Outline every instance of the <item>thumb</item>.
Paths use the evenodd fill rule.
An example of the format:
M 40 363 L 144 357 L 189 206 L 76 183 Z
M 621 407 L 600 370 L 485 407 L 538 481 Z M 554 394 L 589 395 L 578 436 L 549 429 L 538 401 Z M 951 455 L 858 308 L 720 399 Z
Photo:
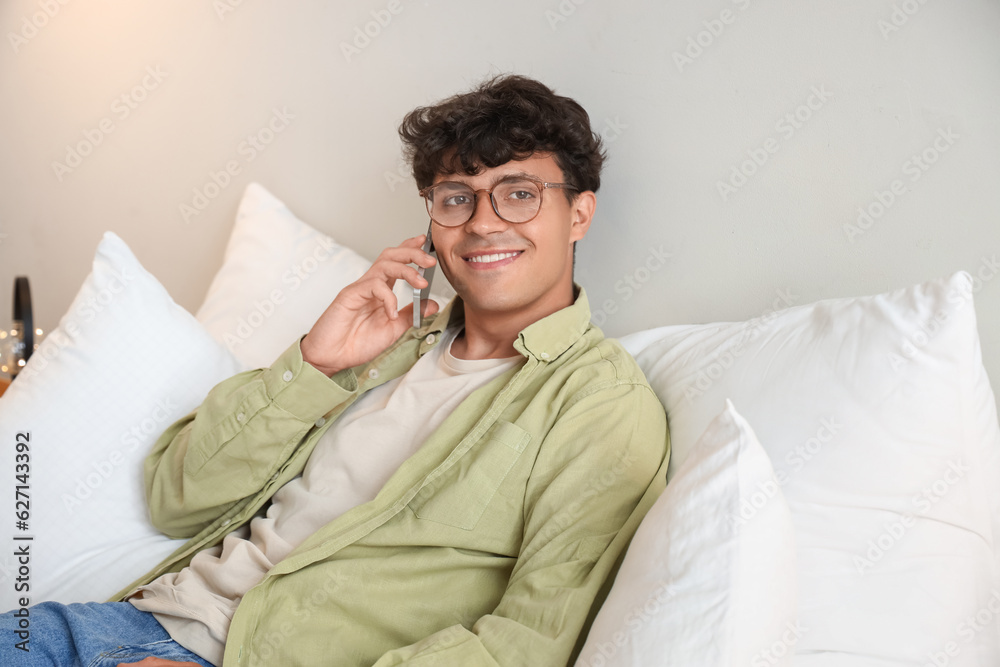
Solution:
M 431 299 L 421 299 L 421 313 L 422 317 L 432 316 L 440 311 L 440 307 L 438 303 Z M 400 321 L 412 323 L 413 305 L 414 304 L 410 303 L 399 311 Z
M 440 311 L 440 306 L 434 299 L 421 299 L 421 311 L 423 316 L 432 316 Z

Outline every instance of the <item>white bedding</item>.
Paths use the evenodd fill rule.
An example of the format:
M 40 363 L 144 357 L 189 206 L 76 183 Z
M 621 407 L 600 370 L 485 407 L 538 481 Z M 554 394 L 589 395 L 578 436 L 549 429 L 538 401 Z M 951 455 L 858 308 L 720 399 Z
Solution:
M 712 495 L 671 485 L 637 536 L 580 665 L 658 665 L 668 647 L 690 647 L 684 665 L 729 665 L 741 655 L 760 665 L 863 667 L 923 664 L 947 658 L 949 666 L 1000 665 L 1000 621 L 997 538 L 1000 533 L 1000 438 L 994 398 L 982 363 L 970 275 L 963 273 L 877 296 L 830 300 L 783 310 L 751 322 L 669 326 L 624 337 L 668 412 L 673 450 L 669 478 L 725 479 Z M 13 443 L 18 432 L 31 432 L 30 602 L 103 600 L 144 572 L 180 544 L 156 533 L 146 520 L 141 470 L 144 454 L 163 427 L 197 405 L 211 385 L 241 370 L 269 363 L 293 338 L 305 332 L 338 289 L 363 273 L 367 261 L 300 221 L 263 187 L 247 188 L 226 256 L 196 319 L 177 305 L 117 236 L 108 233 L 76 301 L 0 402 L 0 442 Z M 0 558 L 0 607 L 15 608 L 17 564 L 8 548 Z M 14 471 L 14 448 L 0 447 L 0 471 Z M 315 267 L 297 284 L 291 279 L 311 256 Z M 716 532 L 673 530 L 702 520 Z M 731 452 L 724 466 L 707 454 L 714 451 Z M 755 463 L 753 476 L 742 475 L 746 455 Z M 717 450 L 695 447 L 703 435 Z

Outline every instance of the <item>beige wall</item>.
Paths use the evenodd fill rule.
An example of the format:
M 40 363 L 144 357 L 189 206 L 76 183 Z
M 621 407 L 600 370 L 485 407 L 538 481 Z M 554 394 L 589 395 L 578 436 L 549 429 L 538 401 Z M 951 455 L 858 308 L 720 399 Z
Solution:
M 249 0 L 94 1 L 8 0 L 0 4 L 0 302 L 0 322 L 8 322 L 13 276 L 30 275 L 40 326 L 53 328 L 87 273 L 102 231 L 118 232 L 181 305 L 195 311 L 219 262 L 243 186 L 256 179 L 286 201 L 300 217 L 368 256 L 424 229 L 425 217 L 411 180 L 399 183 L 396 126 L 406 110 L 461 90 L 490 73 L 516 71 L 535 76 L 586 105 L 611 152 L 592 235 L 579 246 L 577 271 L 606 330 L 613 335 L 663 324 L 749 318 L 777 305 L 884 291 L 964 269 L 992 278 L 1000 235 L 1000 2 L 981 0 L 872 0 L 657 2 L 578 0 L 491 3 L 411 1 L 340 3 Z M 1000 280 L 986 279 L 977 295 L 985 357 L 993 379 L 1000 377 Z M 180 209 L 232 160 L 240 171 L 199 214 L 185 221 Z M 288 117 L 262 151 L 243 144 L 273 121 L 276 111 Z M 81 144 L 88 153 L 77 162 L 66 151 Z M 859 207 L 878 215 L 858 224 Z

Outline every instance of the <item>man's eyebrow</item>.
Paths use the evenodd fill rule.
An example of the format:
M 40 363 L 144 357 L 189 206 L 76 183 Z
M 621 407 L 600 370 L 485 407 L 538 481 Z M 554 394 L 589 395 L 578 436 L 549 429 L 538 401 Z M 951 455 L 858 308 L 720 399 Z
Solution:
M 495 183 L 508 179 L 513 178 L 522 178 L 535 179 L 540 178 L 533 174 L 527 172 L 519 171 L 517 172 L 513 172 L 499 176 L 499 177 L 492 182 Z
M 490 188 L 505 180 L 520 178 L 543 180 L 539 176 L 523 171 L 517 171 L 498 175 L 490 182 L 489 186 Z M 450 182 L 463 184 L 468 186 L 468 182 L 462 181 L 452 180 L 449 178 L 438 182 L 441 183 Z M 449 174 L 453 177 L 458 176 L 458 174 Z

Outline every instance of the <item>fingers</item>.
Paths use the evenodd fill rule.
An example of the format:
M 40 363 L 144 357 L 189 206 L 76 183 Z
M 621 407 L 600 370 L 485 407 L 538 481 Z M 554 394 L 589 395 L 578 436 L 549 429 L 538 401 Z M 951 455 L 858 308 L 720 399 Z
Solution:
M 418 270 L 406 264 L 402 264 L 394 262 L 384 261 L 386 262 L 380 262 L 370 268 L 368 273 L 362 280 L 372 279 L 387 285 L 393 285 L 397 279 L 401 279 L 407 282 L 411 287 L 420 288 L 425 288 L 428 284 L 427 280 L 421 276 Z
M 398 302 L 396 297 L 392 290 L 384 282 L 376 281 L 372 283 L 372 295 L 381 301 L 387 317 L 390 321 L 396 319 L 398 315 L 397 308 Z
M 424 288 L 429 284 L 412 265 L 425 269 L 436 265 L 436 258 L 421 249 L 426 235 L 421 235 L 403 241 L 399 246 L 388 248 L 382 251 L 369 271 L 369 275 L 390 284 L 394 283 L 398 279 L 404 280 L 411 286 L 417 288 Z
M 396 318 L 397 297 L 387 283 L 377 276 L 368 275 L 343 289 L 338 295 L 334 301 L 320 319 L 344 317 L 337 314 L 337 305 L 356 315 L 365 316 L 383 309 L 388 319 L 392 320 Z
M 338 298 L 344 304 L 351 303 L 353 308 L 360 308 L 361 301 L 373 297 L 380 301 L 391 319 L 396 319 L 395 300 L 391 290 L 396 281 L 401 279 L 417 290 L 425 288 L 430 284 L 412 264 L 416 264 L 419 268 L 429 268 L 437 264 L 435 258 L 421 249 L 426 236 L 422 234 L 405 240 L 398 246 L 384 249 L 374 263 L 362 277 L 350 286 L 339 293 Z
M 420 289 L 428 287 L 430 283 L 412 264 L 416 264 L 421 268 L 430 268 L 437 263 L 435 258 L 421 249 L 426 236 L 422 234 L 405 240 L 398 246 L 384 249 L 375 262 L 360 279 L 340 292 L 335 300 L 353 310 L 363 307 L 364 302 L 372 299 L 379 302 L 378 306 L 384 309 L 389 320 L 397 319 L 397 301 L 392 289 L 397 280 L 403 280 L 413 288 Z M 369 307 L 377 305 L 370 302 Z
M 405 264 L 412 263 L 424 268 L 428 268 L 436 264 L 436 259 L 428 253 L 424 252 L 422 248 L 426 235 L 422 235 L 405 240 L 398 246 L 384 249 L 375 263 L 385 260 Z

